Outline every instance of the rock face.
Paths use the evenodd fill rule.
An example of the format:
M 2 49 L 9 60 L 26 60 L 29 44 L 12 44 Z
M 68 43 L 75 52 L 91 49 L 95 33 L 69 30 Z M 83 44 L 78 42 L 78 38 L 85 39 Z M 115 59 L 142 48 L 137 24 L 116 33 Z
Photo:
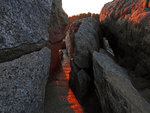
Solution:
M 100 47 L 100 41 L 102 37 L 101 31 L 99 27 L 99 23 L 92 17 L 88 17 L 90 18 L 83 18 L 85 19 L 75 21 L 70 27 L 69 31 L 67 33 L 66 40 L 65 38 L 66 44 L 66 48 L 71 61 L 71 68 L 69 84 L 79 101 L 83 106 L 90 106 L 90 108 L 86 107 L 88 109 L 85 109 L 87 113 L 93 112 L 96 113 L 100 112 L 98 104 L 98 100 L 96 96 L 95 95 L 93 83 L 92 70 L 92 52 L 94 51 L 98 51 Z
M 111 2 L 106 4 L 102 10 L 100 16 L 100 21 L 104 27 L 104 31 L 111 33 L 114 36 L 111 38 L 109 38 L 109 42 L 110 42 L 115 53 L 120 59 L 119 63 L 135 73 L 136 77 L 140 77 L 145 79 L 145 83 L 147 78 L 149 81 L 150 79 L 150 29 L 150 9 L 146 7 L 147 1 L 148 0 L 114 0 Z M 144 87 L 138 86 L 137 87 L 141 89 Z M 150 5 L 150 1 L 148 4 Z M 145 86 L 148 87 L 150 86 Z
M 46 85 L 49 73 L 50 63 L 51 50 L 46 47 L 50 38 L 57 32 L 60 27 L 61 29 L 58 38 L 61 34 L 63 28 L 67 22 L 66 16 L 63 11 L 61 5 L 61 0 L 21 0 L 23 1 L 16 0 L 10 1 L 12 0 L 7 0 L 5 1 L 1 1 L 0 8 L 0 67 L 0 112 L 5 113 L 43 113 L 43 104 L 45 93 L 45 85 Z M 53 34 L 49 31 L 52 30 Z
M 63 43 L 62 41 L 65 37 L 65 27 L 67 26 L 68 22 L 68 17 L 67 15 L 62 8 L 62 0 L 53 0 L 53 2 L 51 8 L 51 13 L 50 24 L 48 28 L 48 30 L 50 34 L 49 42 L 51 46 L 52 53 L 51 60 L 52 58 L 51 63 L 50 71 L 53 72 L 57 70 L 55 69 L 57 69 L 60 62 L 61 62 L 59 58 L 61 57 L 59 53 L 59 51 L 62 47 Z
M 66 39 L 66 46 L 68 53 L 71 59 L 72 57 L 74 62 L 79 68 L 86 68 L 90 67 L 91 61 L 90 56 L 91 58 L 91 54 L 94 50 L 97 51 L 98 51 L 100 47 L 100 34 L 99 32 L 100 30 L 98 22 L 92 17 L 88 17 L 90 18 L 84 18 L 86 19 L 79 20 L 72 24 L 67 34 Z
M 68 22 L 68 16 L 64 11 L 62 8 L 62 0 L 53 0 L 53 2 L 51 8 L 51 14 L 50 12 L 51 16 L 50 14 L 51 18 L 50 18 L 49 33 L 51 34 L 50 37 L 50 41 L 54 43 L 55 42 L 60 41 L 58 40 L 62 40 L 63 37 L 64 39 L 65 33 L 65 27 L 67 26 Z
M 114 36 L 110 38 L 109 37 L 109 41 L 112 45 L 112 47 L 116 55 L 119 59 L 118 60 L 120 64 L 129 70 L 132 81 L 137 89 L 141 91 L 141 94 L 145 97 L 146 94 L 146 99 L 150 102 L 149 97 L 150 99 L 150 95 L 149 91 L 150 87 L 149 81 L 150 83 L 150 40 L 150 21 L 149 23 L 150 17 L 150 10 L 146 5 L 146 4 L 150 5 L 150 2 L 147 2 L 147 0 L 113 0 L 115 1 L 109 3 L 105 5 L 100 15 L 100 20 L 103 26 L 107 33 L 108 34 L 110 33 Z
M 25 55 L 15 60 L 3 63 L 0 64 L 0 99 L 0 112 L 3 113 L 9 112 L 10 113 L 41 113 L 43 112 L 44 102 L 45 90 L 46 82 L 48 77 L 50 62 L 50 51 L 48 48 L 44 48 L 38 52 L 34 52 L 30 54 Z
M 24 0 L 20 2 L 18 0 L 15 0 L 11 1 L 3 1 L 0 5 L 0 53 L 0 62 L 2 62 L 15 59 L 16 58 L 21 56 L 21 55 L 29 53 L 40 49 L 44 47 L 49 37 L 49 35 L 47 31 L 47 28 L 50 23 L 49 23 L 52 0 L 48 0 L 46 1 L 42 0 L 32 1 L 28 0 Z
M 79 81 L 83 81 L 83 83 L 81 86 L 83 85 L 84 86 L 84 82 L 87 82 L 85 84 L 87 84 L 88 77 L 89 75 L 84 72 L 85 67 L 86 68 L 90 68 L 92 63 L 92 57 L 91 55 L 93 51 L 98 51 L 100 47 L 99 44 L 100 41 L 99 36 L 100 36 L 99 32 L 100 30 L 99 25 L 96 20 L 92 17 L 88 17 L 90 18 L 84 18 L 86 19 L 79 20 L 75 22 L 71 25 L 69 30 L 67 33 L 66 40 L 65 38 L 66 44 L 66 48 L 69 56 L 71 60 L 71 68 L 72 68 L 71 72 L 70 81 L 70 85 L 75 89 L 79 87 L 80 85 Z M 83 76 L 79 73 L 81 72 L 84 73 Z M 87 80 L 85 81 L 84 80 L 85 78 Z M 81 92 L 79 91 L 78 91 L 76 92 Z M 81 80 L 82 78 L 83 80 Z M 85 76 L 86 75 L 88 76 Z M 81 76 L 83 77 L 80 77 Z
M 91 81 L 89 76 L 83 69 L 79 70 L 78 71 L 74 69 L 75 67 L 76 69 L 75 65 L 74 68 L 72 65 L 73 68 L 71 68 L 75 70 L 71 71 L 70 82 L 69 81 L 70 85 L 75 92 L 78 99 L 81 99 L 85 97 L 83 96 L 86 96 L 89 90 L 90 84 Z
M 145 101 L 143 97 L 141 97 L 137 90 L 134 88 L 128 76 L 126 71 L 115 63 L 111 57 L 103 50 L 102 50 L 98 53 L 99 52 L 94 52 L 93 55 L 93 62 L 94 78 L 94 82 L 97 89 L 97 95 L 98 95 L 102 110 L 103 113 L 149 113 L 150 111 L 150 104 L 149 104 Z

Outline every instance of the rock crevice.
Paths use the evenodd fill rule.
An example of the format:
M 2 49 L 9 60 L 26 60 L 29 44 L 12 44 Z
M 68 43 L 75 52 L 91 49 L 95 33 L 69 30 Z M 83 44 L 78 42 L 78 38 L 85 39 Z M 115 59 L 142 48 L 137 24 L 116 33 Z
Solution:
M 89 19 L 88 18 L 78 21 L 73 24 L 70 28 L 74 25 L 76 29 L 78 26 L 74 24 L 81 21 L 80 27 L 77 32 L 72 32 L 73 35 L 68 34 L 67 40 L 69 38 L 68 45 L 68 54 L 71 54 L 71 66 L 70 81 L 70 85 L 79 100 L 81 100 L 86 95 L 87 91 L 89 95 L 93 95 L 90 91 L 90 84 L 94 90 L 91 91 L 96 94 L 95 97 L 99 100 L 97 103 L 102 113 L 150 113 L 150 106 L 149 102 L 150 98 L 150 87 L 149 83 L 150 79 L 149 75 L 150 73 L 150 48 L 149 44 L 150 30 L 150 22 L 149 24 L 150 16 L 150 12 L 149 8 L 146 8 L 146 0 L 114 0 L 106 4 L 103 8 L 100 14 L 100 25 L 96 23 L 99 27 L 98 30 L 96 26 L 91 26 L 94 21 L 89 21 L 86 23 L 82 22 Z M 108 46 L 104 43 L 106 41 L 105 38 L 108 39 L 109 44 L 112 49 L 114 54 L 110 54 L 104 46 Z M 95 31 L 101 33 L 99 34 L 95 33 Z M 69 32 L 74 30 L 70 29 Z M 99 48 L 104 48 L 104 50 Z M 90 30 L 88 27 L 90 26 Z M 97 42 L 99 43 L 92 43 Z
M 127 69 L 134 85 L 139 91 L 144 92 L 145 92 L 148 97 L 149 98 L 149 91 L 148 90 L 150 87 L 149 83 L 150 79 L 149 75 L 150 73 L 150 45 L 149 41 L 150 33 L 150 21 L 149 23 L 150 17 L 150 12 L 149 8 L 145 7 L 147 0 L 115 0 L 111 2 L 106 4 L 103 8 L 100 14 L 100 20 L 102 27 L 103 25 L 103 30 L 108 37 L 108 39 L 113 49 L 116 56 L 116 59 L 119 64 Z M 148 100 L 146 96 L 146 98 L 149 102 L 149 99 Z M 112 36 L 108 36 L 108 34 L 110 35 Z
M 63 38 L 64 30 L 68 20 L 67 16 L 62 8 L 61 0 L 7 0 L 1 1 L 0 8 L 0 66 L 0 112 L 3 113 L 44 113 L 44 108 L 45 88 L 48 78 L 49 74 L 50 64 L 53 60 L 51 56 L 54 56 L 51 46 L 53 45 L 48 43 L 51 37 L 56 38 Z M 53 37 L 56 32 L 58 37 Z M 57 33 L 56 31 L 60 30 L 61 31 Z M 55 52 L 58 53 L 58 51 Z

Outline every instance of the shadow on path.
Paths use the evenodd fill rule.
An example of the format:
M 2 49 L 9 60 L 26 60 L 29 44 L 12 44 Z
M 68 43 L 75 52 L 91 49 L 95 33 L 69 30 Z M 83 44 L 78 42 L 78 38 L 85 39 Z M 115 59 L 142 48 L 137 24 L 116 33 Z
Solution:
M 45 112 L 43 113 L 83 113 L 82 107 L 80 105 L 74 95 L 72 91 L 69 87 L 69 83 L 68 85 L 69 79 L 69 73 L 71 69 L 70 64 L 66 55 L 64 54 L 61 68 L 60 73 L 59 71 L 57 75 L 56 73 L 56 79 L 51 81 L 47 84 L 46 89 L 45 103 L 44 108 Z

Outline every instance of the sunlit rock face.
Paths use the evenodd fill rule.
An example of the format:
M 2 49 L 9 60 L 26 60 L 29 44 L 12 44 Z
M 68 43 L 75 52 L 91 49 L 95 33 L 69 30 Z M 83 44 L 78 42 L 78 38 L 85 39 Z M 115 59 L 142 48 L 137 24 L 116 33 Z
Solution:
M 43 113 L 44 111 L 43 107 L 45 92 L 45 87 L 48 77 L 49 73 L 50 63 L 51 50 L 46 47 L 49 41 L 49 37 L 53 36 L 55 32 L 57 32 L 60 27 L 67 23 L 62 19 L 64 14 L 61 7 L 61 0 L 4 0 L 6 1 L 1 1 L 0 8 L 0 67 L 0 112 L 3 113 Z M 53 35 L 50 31 L 49 33 L 50 27 L 53 32 Z M 52 16 L 55 14 L 56 16 Z
M 148 0 L 114 0 L 111 2 L 106 4 L 103 8 L 100 14 L 100 21 L 104 27 L 104 31 L 113 35 L 113 37 L 108 39 L 110 43 L 114 43 L 112 44 L 116 46 L 112 46 L 113 49 L 116 55 L 119 59 L 120 64 L 132 71 L 134 72 L 133 77 L 135 82 L 140 84 L 135 86 L 139 89 L 144 89 L 150 86 L 148 83 L 150 79 L 150 8 L 146 7 L 147 2 L 149 7 L 150 3 L 150 1 L 148 4 Z
M 52 54 L 51 58 L 52 60 L 50 70 L 52 72 L 56 71 L 57 68 L 61 61 L 60 60 L 61 55 L 59 54 L 59 50 L 61 49 L 63 44 L 62 40 L 64 39 L 65 35 L 65 27 L 67 26 L 68 22 L 68 16 L 64 11 L 62 8 L 62 0 L 53 0 L 51 8 L 50 19 L 50 24 L 48 28 L 48 31 L 50 35 L 49 38 L 49 42 L 51 46 Z
M 121 67 L 117 64 L 115 62 L 108 54 L 105 50 L 102 49 L 98 52 L 94 52 L 93 55 L 93 62 L 94 78 L 94 82 L 96 87 L 97 95 L 98 95 L 100 104 L 102 109 L 102 113 L 149 113 L 150 111 L 150 104 L 148 104 L 145 100 L 133 86 L 129 78 L 126 70 Z
M 100 14 L 100 20 L 101 22 L 105 22 L 105 23 L 113 20 L 117 22 L 123 22 L 123 19 L 125 22 L 125 20 L 132 23 L 133 24 L 137 24 L 135 25 L 141 24 L 139 25 L 145 28 L 149 27 L 150 26 L 150 22 L 149 21 L 150 17 L 149 14 L 150 16 L 149 8 L 146 7 L 147 0 L 115 0 L 111 2 L 106 4 L 105 5 L 102 10 Z M 149 3 L 150 5 L 150 2 Z

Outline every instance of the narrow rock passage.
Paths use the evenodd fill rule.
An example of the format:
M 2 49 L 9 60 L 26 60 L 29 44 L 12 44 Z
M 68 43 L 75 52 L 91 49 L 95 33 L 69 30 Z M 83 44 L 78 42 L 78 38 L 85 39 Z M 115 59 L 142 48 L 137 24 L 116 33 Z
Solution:
M 62 64 L 62 68 L 60 72 L 56 75 L 56 79 L 47 84 L 46 90 L 45 103 L 45 113 L 83 113 L 83 111 L 80 105 L 76 99 L 72 91 L 69 87 L 68 80 L 69 82 L 69 73 L 71 69 L 70 66 L 69 61 L 66 55 L 67 54 L 64 54 Z

